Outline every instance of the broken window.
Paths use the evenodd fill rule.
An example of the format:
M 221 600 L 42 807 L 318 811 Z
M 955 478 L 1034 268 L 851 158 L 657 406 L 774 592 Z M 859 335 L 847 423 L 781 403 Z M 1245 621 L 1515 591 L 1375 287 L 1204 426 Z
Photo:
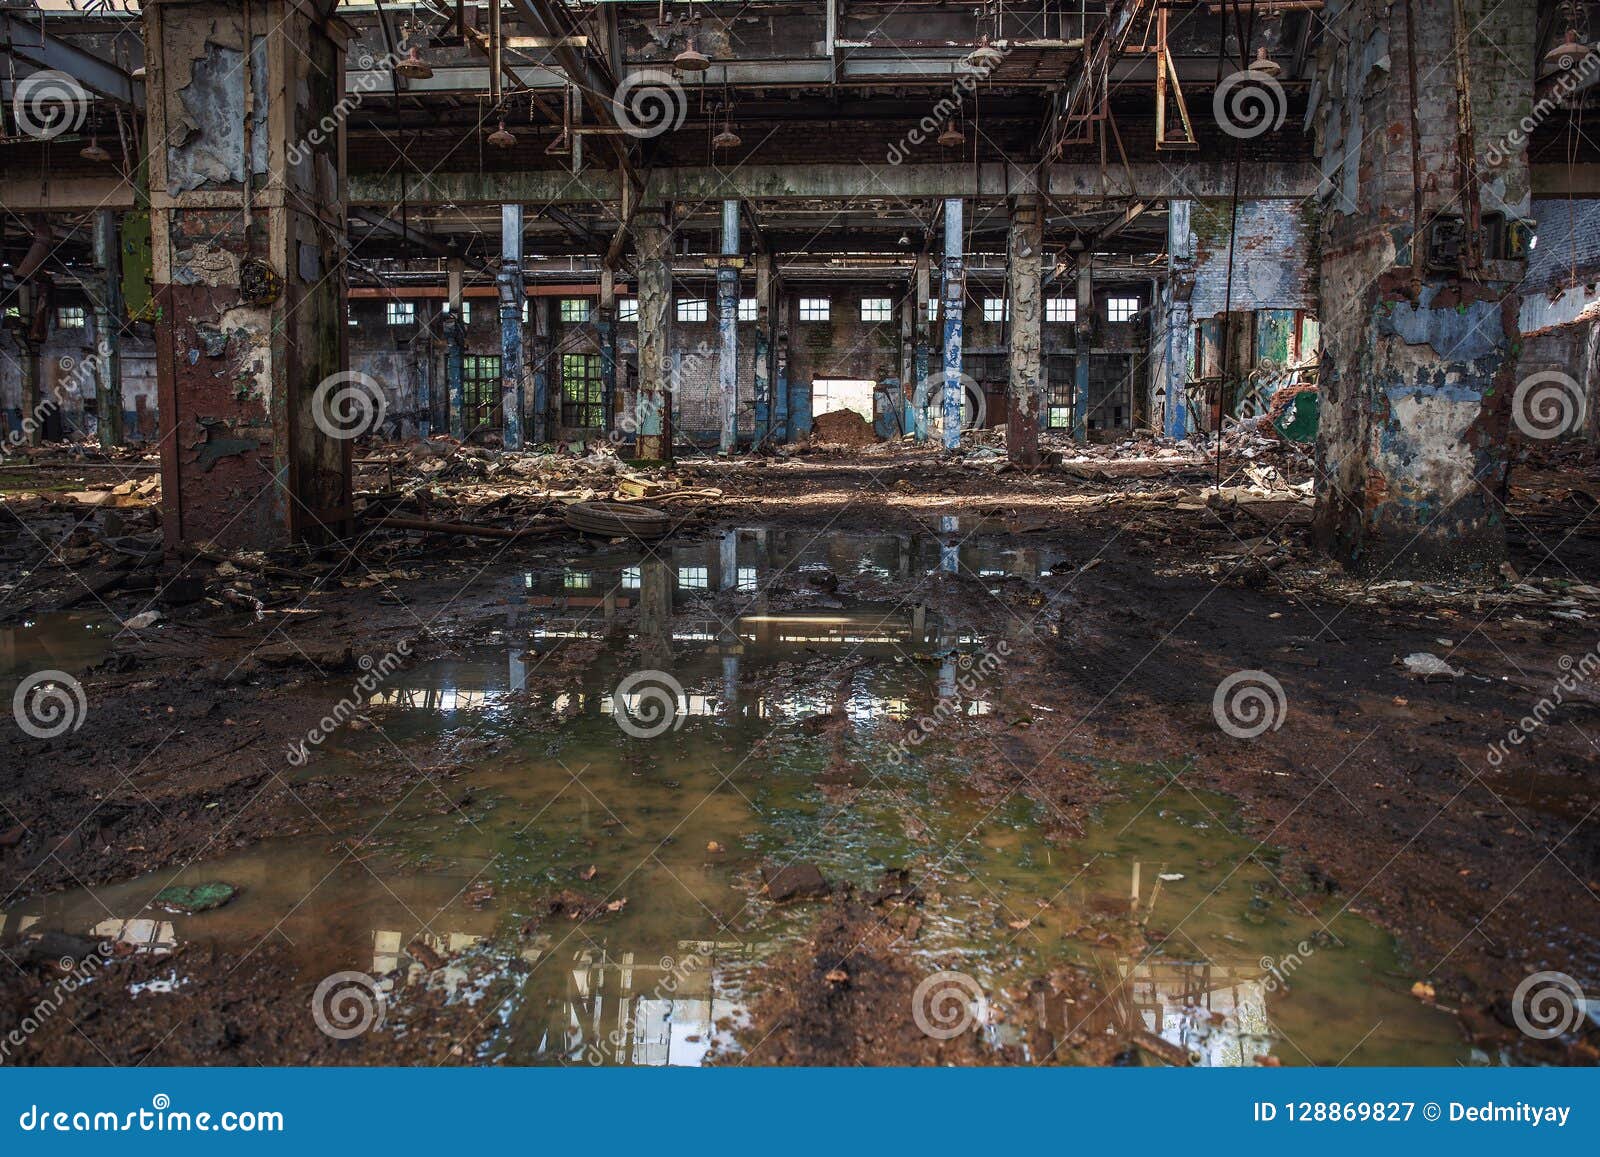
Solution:
M 625 323 L 637 323 L 639 319 L 639 305 L 637 297 L 623 297 L 618 299 L 618 321 Z
M 1132 321 L 1140 309 L 1140 300 L 1136 297 L 1112 297 L 1107 299 L 1107 314 L 1109 322 L 1125 322 Z
M 497 429 L 501 424 L 501 360 L 499 355 L 464 355 L 463 360 L 463 424 L 467 435 L 481 429 Z
M 861 303 L 861 321 L 866 322 L 886 322 L 891 320 L 891 298 L 862 298 Z
M 56 324 L 58 329 L 77 328 L 84 328 L 86 319 L 84 306 L 63 306 L 58 309 L 56 315 Z
M 588 300 L 583 298 L 572 299 L 562 298 L 559 304 L 559 313 L 560 321 L 564 323 L 582 323 L 589 320 L 590 304 Z
M 982 315 L 985 322 L 996 323 L 1010 320 L 1009 299 L 992 297 L 984 299 L 982 306 Z
M 415 324 L 415 303 L 407 301 L 391 301 L 386 304 L 386 313 L 387 325 L 396 326 Z
M 826 298 L 800 298 L 800 320 L 815 322 L 830 320 L 830 300 Z
M 604 399 L 600 354 L 567 353 L 562 355 L 562 404 L 561 419 L 564 426 L 576 428 L 601 428 L 604 424 Z
M 708 317 L 707 301 L 703 299 L 679 299 L 676 303 L 676 320 L 680 322 L 705 322 Z

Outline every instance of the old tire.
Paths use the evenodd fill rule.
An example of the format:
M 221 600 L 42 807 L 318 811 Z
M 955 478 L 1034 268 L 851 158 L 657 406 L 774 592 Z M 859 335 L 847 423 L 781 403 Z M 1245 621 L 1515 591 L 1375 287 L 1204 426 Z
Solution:
M 567 526 L 580 532 L 608 537 L 632 537 L 650 539 L 662 537 L 670 531 L 673 522 L 667 513 L 658 509 L 634 505 L 602 502 L 582 502 L 566 506 L 563 516 Z

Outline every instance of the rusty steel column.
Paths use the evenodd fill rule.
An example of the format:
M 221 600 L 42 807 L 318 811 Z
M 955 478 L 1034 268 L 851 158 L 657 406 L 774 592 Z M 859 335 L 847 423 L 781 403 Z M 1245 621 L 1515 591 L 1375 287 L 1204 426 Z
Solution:
M 1010 233 L 1008 298 L 1010 305 L 1009 381 L 1008 402 L 1008 458 L 1013 464 L 1031 468 L 1039 465 L 1039 433 L 1044 404 L 1042 381 L 1042 253 L 1043 237 L 1042 214 L 1037 196 L 1019 196 L 1013 206 Z
M 671 248 L 669 227 L 663 213 L 641 214 L 635 228 L 638 251 L 638 334 L 637 459 L 662 462 L 672 458 L 672 393 L 669 379 L 668 358 L 671 306 Z
M 380 423 L 388 401 L 374 380 L 346 372 L 343 264 L 346 201 L 341 133 L 334 113 L 344 89 L 345 24 L 331 17 L 322 21 L 292 0 L 146 0 L 144 13 L 153 271 L 160 312 L 155 331 L 162 437 L 163 527 L 168 547 L 206 542 L 227 549 L 270 549 L 342 532 L 351 516 L 351 441 Z

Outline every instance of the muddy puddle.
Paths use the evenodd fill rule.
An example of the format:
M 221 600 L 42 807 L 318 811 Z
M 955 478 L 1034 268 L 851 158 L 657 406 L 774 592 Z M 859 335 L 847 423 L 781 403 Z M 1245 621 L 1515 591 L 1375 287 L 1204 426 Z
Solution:
M 288 944 L 309 978 L 360 970 L 393 985 L 388 1032 L 406 1032 L 407 989 L 426 984 L 482 1010 L 479 1060 L 526 1064 L 690 1065 L 739 1052 L 734 1038 L 773 954 L 806 936 L 816 903 L 776 904 L 763 890 L 764 870 L 813 865 L 829 883 L 870 897 L 915 888 L 917 903 L 882 907 L 916 966 L 965 971 L 1001 1004 L 1058 966 L 1091 968 L 1110 995 L 1089 1009 L 1047 999 L 1034 1012 L 1059 1040 L 1077 1033 L 1145 1034 L 1195 1064 L 1443 1064 L 1470 1061 L 1450 1017 L 1417 1001 L 1390 938 L 1355 914 L 1282 886 L 1273 852 L 1243 838 L 1229 800 L 1187 790 L 1174 768 L 1101 767 L 1120 793 L 1084 838 L 1065 848 L 1045 839 L 1043 817 L 1027 797 L 977 789 L 971 768 L 1001 757 L 983 735 L 982 717 L 1001 709 L 997 671 L 1009 625 L 1000 611 L 962 623 L 905 596 L 940 572 L 996 583 L 1049 576 L 1049 554 L 956 541 L 956 535 L 824 537 L 754 529 L 644 555 L 600 550 L 505 582 L 503 610 L 448 657 L 404 669 L 359 692 L 357 720 L 283 765 L 289 781 L 409 762 L 429 774 L 406 794 L 319 819 L 320 831 L 112 886 L 41 897 L 4 914 L 0 943 L 37 927 L 89 933 L 153 953 L 190 943 Z M 186 916 L 152 902 L 164 887 L 213 881 L 240 889 L 224 907 Z M 329 707 L 355 693 L 348 680 L 328 684 Z M 1014 1031 L 999 1019 L 984 1029 L 999 1044 Z
M 60 670 L 75 677 L 103 657 L 118 629 L 118 625 L 103 615 L 60 612 L 42 614 L 10 627 L 0 627 L 0 689 L 8 701 L 22 678 L 42 669 Z

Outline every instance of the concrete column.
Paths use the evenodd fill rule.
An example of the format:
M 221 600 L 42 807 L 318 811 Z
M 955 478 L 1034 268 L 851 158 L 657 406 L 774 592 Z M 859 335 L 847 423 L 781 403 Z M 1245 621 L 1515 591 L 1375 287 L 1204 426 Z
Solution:
M 634 228 L 638 253 L 638 291 L 639 311 L 638 334 L 637 458 L 665 462 L 672 458 L 672 398 L 668 372 L 671 308 L 670 230 L 662 213 L 641 210 Z
M 942 271 L 941 294 L 944 306 L 942 419 L 943 423 L 943 448 L 948 451 L 959 450 L 965 395 L 962 373 L 963 316 L 965 299 L 963 257 L 963 202 L 959 197 L 945 200 L 945 247 Z
M 550 441 L 559 418 L 559 382 L 552 391 L 550 358 L 553 298 L 541 296 L 530 300 L 530 315 L 533 331 L 525 361 L 524 381 L 531 380 L 532 406 L 532 439 L 537 445 Z M 557 396 L 553 404 L 552 393 Z
M 446 365 L 450 433 L 458 440 L 464 437 L 464 359 L 466 332 L 462 319 L 462 286 L 464 263 L 461 257 L 448 258 L 447 277 L 450 313 L 445 325 L 445 334 L 447 346 Z
M 1164 346 L 1162 356 L 1163 380 L 1160 387 L 1164 392 L 1165 412 L 1162 419 L 1164 432 L 1169 438 L 1181 439 L 1189 435 L 1191 424 L 1185 390 L 1193 357 L 1194 331 L 1190 294 L 1193 290 L 1196 239 L 1190 225 L 1194 202 L 1190 200 L 1169 201 L 1168 229 L 1169 275 L 1165 291 L 1166 297 Z
M 502 243 L 501 264 L 497 279 L 501 341 L 502 375 L 503 447 L 510 450 L 521 450 L 524 444 L 523 426 L 525 409 L 523 328 L 522 313 L 526 296 L 522 265 L 523 213 L 521 204 L 504 204 L 502 208 Z
M 928 437 L 929 417 L 928 410 L 934 391 L 929 381 L 931 356 L 931 324 L 928 318 L 928 305 L 931 295 L 930 259 L 925 252 L 917 256 L 915 270 L 915 291 L 913 416 L 915 440 L 924 443 Z
M 1095 312 L 1093 290 L 1093 264 L 1092 253 L 1084 252 L 1079 255 L 1076 288 L 1075 353 L 1074 361 L 1075 375 L 1073 394 L 1073 437 L 1080 442 L 1087 441 L 1090 371 L 1095 323 Z
M 122 378 L 120 348 L 122 310 L 120 244 L 117 216 L 111 209 L 96 210 L 94 226 L 94 256 L 103 280 L 94 305 L 95 333 L 94 349 L 99 442 L 104 449 L 123 443 Z
M 21 356 L 23 419 L 28 445 L 34 447 L 42 446 L 44 425 L 47 417 L 42 390 L 40 348 L 38 343 L 29 336 L 21 336 L 19 341 Z M 59 408 L 53 404 L 50 409 Z
M 1013 207 L 1010 233 L 1008 298 L 1011 318 L 1010 324 L 1007 456 L 1014 465 L 1032 468 L 1040 464 L 1038 441 L 1044 403 L 1042 383 L 1042 328 L 1043 312 L 1042 275 L 1043 216 L 1037 195 L 1018 198 Z
M 722 204 L 722 260 L 718 268 L 718 324 L 720 343 L 719 376 L 720 423 L 720 449 L 723 454 L 731 454 L 737 449 L 737 392 L 738 370 L 737 315 L 739 295 L 739 270 L 737 262 L 740 246 L 740 201 L 728 198 Z
M 615 427 L 616 355 L 616 301 L 614 272 L 609 267 L 601 270 L 597 308 L 596 327 L 600 349 L 602 388 L 602 426 L 609 434 Z
M 343 532 L 351 517 L 350 462 L 352 441 L 372 429 L 387 403 L 378 382 L 347 372 L 343 263 L 346 200 L 342 135 L 317 128 L 340 120 L 334 107 L 343 90 L 346 25 L 292 0 L 149 0 L 143 5 L 148 126 L 151 203 L 153 283 L 160 311 L 155 330 L 162 432 L 163 528 L 169 546 L 205 542 L 224 549 L 267 549 Z
M 768 436 L 771 422 L 771 376 L 770 372 L 772 311 L 769 306 L 772 287 L 770 254 L 760 254 L 755 257 L 757 316 L 754 337 L 754 380 L 755 440 L 758 445 Z
M 775 293 L 777 319 L 774 330 L 776 336 L 773 422 L 775 441 L 788 442 L 792 436 L 790 416 L 788 343 L 789 339 L 789 319 L 787 300 L 780 283 Z
M 1518 387 L 1519 287 L 1527 262 L 1484 247 L 1530 216 L 1530 177 L 1523 126 L 1533 110 L 1533 79 L 1507 62 L 1534 59 L 1537 15 L 1533 6 L 1462 0 L 1452 5 L 1348 6 L 1330 15 L 1318 62 L 1325 175 L 1321 224 L 1322 358 L 1315 541 L 1360 575 L 1400 578 L 1494 572 L 1506 552 L 1500 494 L 1507 478 L 1512 421 L 1525 424 L 1537 413 L 1538 393 Z M 1507 229 L 1480 231 L 1489 214 L 1504 214 Z M 1459 239 L 1458 247 L 1429 245 L 1432 237 Z

